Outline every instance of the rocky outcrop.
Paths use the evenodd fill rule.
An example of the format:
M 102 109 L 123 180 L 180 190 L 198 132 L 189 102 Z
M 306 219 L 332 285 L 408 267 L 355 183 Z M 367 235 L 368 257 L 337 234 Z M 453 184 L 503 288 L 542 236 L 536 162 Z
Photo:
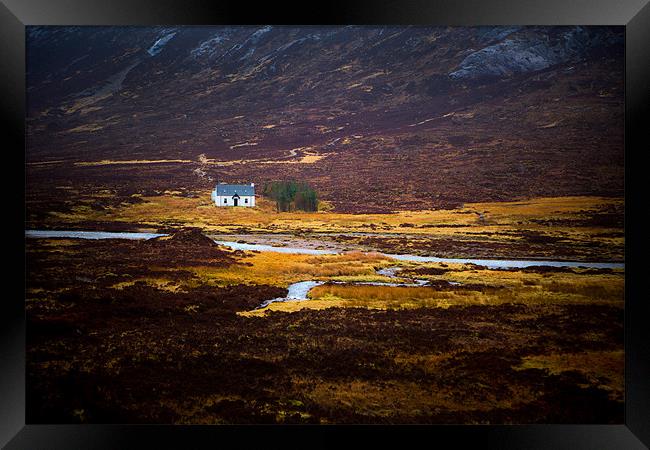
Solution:
M 535 29 L 530 29 L 517 33 L 510 34 L 503 40 L 474 52 L 465 57 L 456 69 L 449 74 L 453 80 L 471 80 L 489 78 L 507 77 L 517 74 L 538 71 L 559 64 L 578 61 L 584 59 L 591 50 L 620 42 L 621 36 L 612 35 L 609 29 L 598 28 L 589 30 L 583 27 L 560 27 L 553 33 L 541 32 Z

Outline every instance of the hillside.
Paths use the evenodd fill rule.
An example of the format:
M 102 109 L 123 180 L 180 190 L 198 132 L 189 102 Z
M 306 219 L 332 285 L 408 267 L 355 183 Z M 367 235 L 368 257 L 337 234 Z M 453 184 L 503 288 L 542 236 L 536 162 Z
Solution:
M 132 194 L 155 195 L 169 190 L 189 195 L 210 188 L 215 181 L 261 183 L 281 179 L 308 180 L 336 210 L 344 212 L 373 212 L 457 206 L 465 202 L 493 201 L 542 196 L 587 195 L 621 196 L 623 192 L 623 27 L 485 27 L 463 28 L 409 27 L 257 27 L 29 27 L 27 46 L 27 188 L 28 216 L 33 218 L 50 211 L 64 211 L 92 194 L 105 193 L 107 205 L 134 200 Z

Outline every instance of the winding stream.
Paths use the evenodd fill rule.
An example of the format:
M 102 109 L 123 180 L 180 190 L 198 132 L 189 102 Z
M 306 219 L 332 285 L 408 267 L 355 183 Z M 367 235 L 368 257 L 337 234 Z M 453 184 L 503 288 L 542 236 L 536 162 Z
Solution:
M 379 254 L 389 258 L 403 261 L 424 262 L 432 262 L 458 264 L 473 264 L 487 267 L 491 269 L 500 268 L 522 268 L 532 266 L 537 266 L 599 268 L 624 269 L 624 263 L 597 262 L 579 262 L 563 261 L 541 260 L 517 260 L 485 259 L 463 258 L 445 258 L 430 256 L 423 256 L 407 254 L 391 254 L 376 252 Z M 325 250 L 301 247 L 280 247 L 264 244 L 256 244 L 216 240 L 214 241 L 219 244 L 237 250 L 286 253 L 293 254 L 337 254 L 344 252 L 341 250 L 325 249 Z
M 307 293 L 314 287 L 325 283 L 322 281 L 301 281 L 303 282 L 292 283 L 288 288 L 288 293 L 286 297 L 280 297 L 264 301 L 262 304 L 255 309 L 260 309 L 265 307 L 272 303 L 276 302 L 295 301 L 301 301 L 308 300 Z
M 625 263 L 595 262 L 580 262 L 537 260 L 508 260 L 461 258 L 442 258 L 430 256 L 422 256 L 406 254 L 392 254 L 378 253 L 392 259 L 403 261 L 448 263 L 457 264 L 474 264 L 493 269 L 521 268 L 533 266 L 600 268 L 623 269 Z M 131 232 L 66 231 L 56 230 L 25 230 L 25 236 L 29 238 L 68 238 L 91 239 L 150 239 L 168 235 L 159 233 Z M 212 239 L 218 244 L 234 250 L 316 255 L 335 254 L 342 254 L 344 250 L 334 249 L 322 249 L 292 246 L 278 246 L 228 241 Z M 263 308 L 274 302 L 303 301 L 308 300 L 308 292 L 316 286 L 324 284 L 324 281 L 311 280 L 294 283 L 289 286 L 287 296 L 264 301 L 257 309 Z M 414 279 L 411 283 L 401 282 L 328 282 L 335 284 L 356 284 L 394 286 L 424 286 L 428 284 L 428 280 Z M 400 270 L 397 266 L 378 270 L 376 274 L 392 278 L 399 279 L 396 273 Z M 448 282 L 452 284 L 460 283 Z
M 395 260 L 420 262 L 438 262 L 460 264 L 474 264 L 487 267 L 491 269 L 514 268 L 522 268 L 532 266 L 572 267 L 599 268 L 624 268 L 624 263 L 598 263 L 533 260 L 498 260 L 463 258 L 444 258 L 403 254 L 391 254 L 379 253 L 382 255 Z M 268 252 L 275 252 L 289 254 L 337 254 L 344 252 L 340 250 L 282 246 L 278 247 L 266 244 L 257 244 L 218 240 L 214 239 L 215 243 L 237 250 Z M 303 281 L 289 285 L 288 294 L 285 298 L 276 298 L 265 301 L 255 309 L 261 309 L 275 302 L 302 301 L 308 300 L 308 293 L 314 287 L 325 283 L 321 281 Z M 416 279 L 412 283 L 370 282 L 328 282 L 334 284 L 374 285 L 395 286 L 424 286 L 428 284 L 428 280 Z M 378 270 L 377 274 L 392 278 L 399 278 L 395 273 L 400 270 L 397 266 Z M 456 282 L 447 282 L 453 285 L 460 285 Z
M 308 294 L 312 288 L 326 283 L 325 281 L 303 281 L 291 284 L 288 288 L 288 293 L 286 297 L 280 297 L 265 301 L 254 309 L 261 309 L 275 302 L 302 301 L 308 300 Z M 412 283 L 400 282 L 351 282 L 329 281 L 327 283 L 332 284 L 361 285 L 388 286 L 399 286 L 414 287 L 423 286 L 428 284 L 428 280 L 420 279 L 415 279 Z M 392 278 L 398 279 L 399 277 L 395 274 L 401 269 L 398 267 L 390 267 L 382 269 L 376 271 L 377 274 Z M 461 283 L 447 282 L 452 285 L 458 285 Z
M 473 264 L 487 267 L 491 269 L 498 268 L 521 268 L 535 266 L 570 267 L 624 269 L 624 263 L 601 262 L 581 262 L 542 260 L 475 259 L 471 258 L 445 258 L 430 256 L 423 256 L 407 254 L 390 254 L 376 252 L 379 254 L 392 259 L 404 261 L 449 263 L 456 264 Z M 29 238 L 69 238 L 92 239 L 149 239 L 168 235 L 163 233 L 129 232 L 74 231 L 58 230 L 25 230 L 25 236 Z M 313 255 L 336 254 L 345 253 L 341 249 L 321 249 L 293 246 L 277 246 L 261 244 L 246 243 L 213 239 L 216 243 L 235 250 L 269 252 L 273 252 L 289 254 L 309 254 Z
M 235 250 L 268 252 L 274 252 L 290 254 L 310 254 L 314 255 L 335 254 L 343 253 L 342 251 L 329 249 L 319 249 L 296 247 L 283 247 L 264 244 L 255 244 L 238 242 L 214 240 L 217 243 Z

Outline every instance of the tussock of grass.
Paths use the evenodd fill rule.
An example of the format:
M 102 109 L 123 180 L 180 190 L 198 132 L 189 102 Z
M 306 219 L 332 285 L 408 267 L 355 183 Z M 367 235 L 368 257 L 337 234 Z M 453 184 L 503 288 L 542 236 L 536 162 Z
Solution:
M 367 282 L 378 282 L 389 283 L 404 282 L 408 282 L 408 280 L 401 280 L 374 274 L 372 275 L 352 275 L 332 276 L 327 279 L 331 281 L 351 283 Z
M 127 287 L 135 285 L 137 283 L 143 283 L 149 286 L 160 290 L 172 292 L 177 292 L 182 290 L 181 285 L 176 282 L 162 278 L 148 278 L 140 278 L 136 280 L 126 281 L 114 284 L 110 288 L 121 290 Z
M 580 280 L 562 281 L 552 280 L 548 281 L 542 280 L 540 284 L 541 289 L 545 291 L 579 295 L 594 299 L 606 299 L 619 297 L 622 298 L 624 292 L 623 279 L 616 283 L 604 283 L 598 280 Z
M 316 287 L 310 291 L 310 297 L 315 300 L 327 303 L 331 306 L 384 309 L 418 308 L 422 307 L 435 308 L 445 308 L 455 305 L 486 304 L 488 300 L 468 291 L 439 291 L 434 288 L 420 287 L 404 287 L 355 285 L 324 285 Z M 305 307 L 311 307 L 312 300 L 308 302 L 303 302 Z
M 254 253 L 242 260 L 242 264 L 237 264 L 222 268 L 200 267 L 192 267 L 187 269 L 196 274 L 201 281 L 223 286 L 231 284 L 266 284 L 285 287 L 292 283 L 300 281 L 337 279 L 339 277 L 355 277 L 361 280 L 377 278 L 374 263 L 378 260 L 371 257 L 364 259 L 356 260 L 348 255 L 327 255 L 319 257 L 317 262 L 312 255 L 281 254 L 270 252 Z
M 489 270 L 473 269 L 469 267 L 453 267 L 449 265 L 446 269 L 453 269 L 442 275 L 418 275 L 418 278 L 433 280 L 442 280 L 459 282 L 465 284 L 474 284 L 490 286 L 499 286 L 517 288 L 524 287 L 532 287 L 562 293 L 571 293 L 583 295 L 595 295 L 602 297 L 604 292 L 607 296 L 622 295 L 624 287 L 624 271 L 620 270 L 609 274 L 591 274 L 587 276 L 579 273 L 562 272 L 554 273 L 528 273 L 520 271 Z M 440 267 L 439 264 L 427 264 L 420 267 Z
M 366 253 L 359 251 L 350 251 L 337 256 L 337 262 L 349 262 L 347 261 L 355 262 L 359 261 L 364 262 L 392 261 L 385 256 L 376 252 L 370 252 Z M 331 259 L 331 255 L 312 257 L 307 260 L 308 263 L 313 264 L 317 264 L 328 263 Z
M 530 305 L 537 304 L 567 304 L 604 303 L 622 306 L 623 300 L 622 286 L 611 286 L 592 283 L 585 283 L 578 285 L 554 283 L 552 289 L 548 289 L 544 286 L 493 289 L 484 291 L 469 289 L 439 290 L 433 287 L 374 286 L 370 285 L 323 285 L 313 288 L 310 292 L 311 299 L 330 302 L 333 306 L 362 307 L 384 309 L 415 308 L 422 307 L 446 307 L 458 305 L 495 305 L 507 303 L 513 303 Z M 309 307 L 309 302 L 304 306 Z

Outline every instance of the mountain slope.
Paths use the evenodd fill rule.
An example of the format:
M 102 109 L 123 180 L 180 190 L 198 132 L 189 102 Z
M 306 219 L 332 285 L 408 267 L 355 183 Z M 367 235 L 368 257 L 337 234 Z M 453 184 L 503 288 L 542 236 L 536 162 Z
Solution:
M 30 27 L 28 31 L 28 196 L 41 198 L 55 186 L 113 190 L 122 196 L 178 189 L 192 191 L 209 187 L 215 180 L 255 182 L 286 178 L 309 180 L 339 211 L 372 211 L 449 206 L 468 201 L 485 201 L 549 195 L 622 195 L 623 183 L 623 27 L 302 27 L 260 26 L 248 27 Z M 99 161 L 172 161 L 158 164 L 91 165 Z

